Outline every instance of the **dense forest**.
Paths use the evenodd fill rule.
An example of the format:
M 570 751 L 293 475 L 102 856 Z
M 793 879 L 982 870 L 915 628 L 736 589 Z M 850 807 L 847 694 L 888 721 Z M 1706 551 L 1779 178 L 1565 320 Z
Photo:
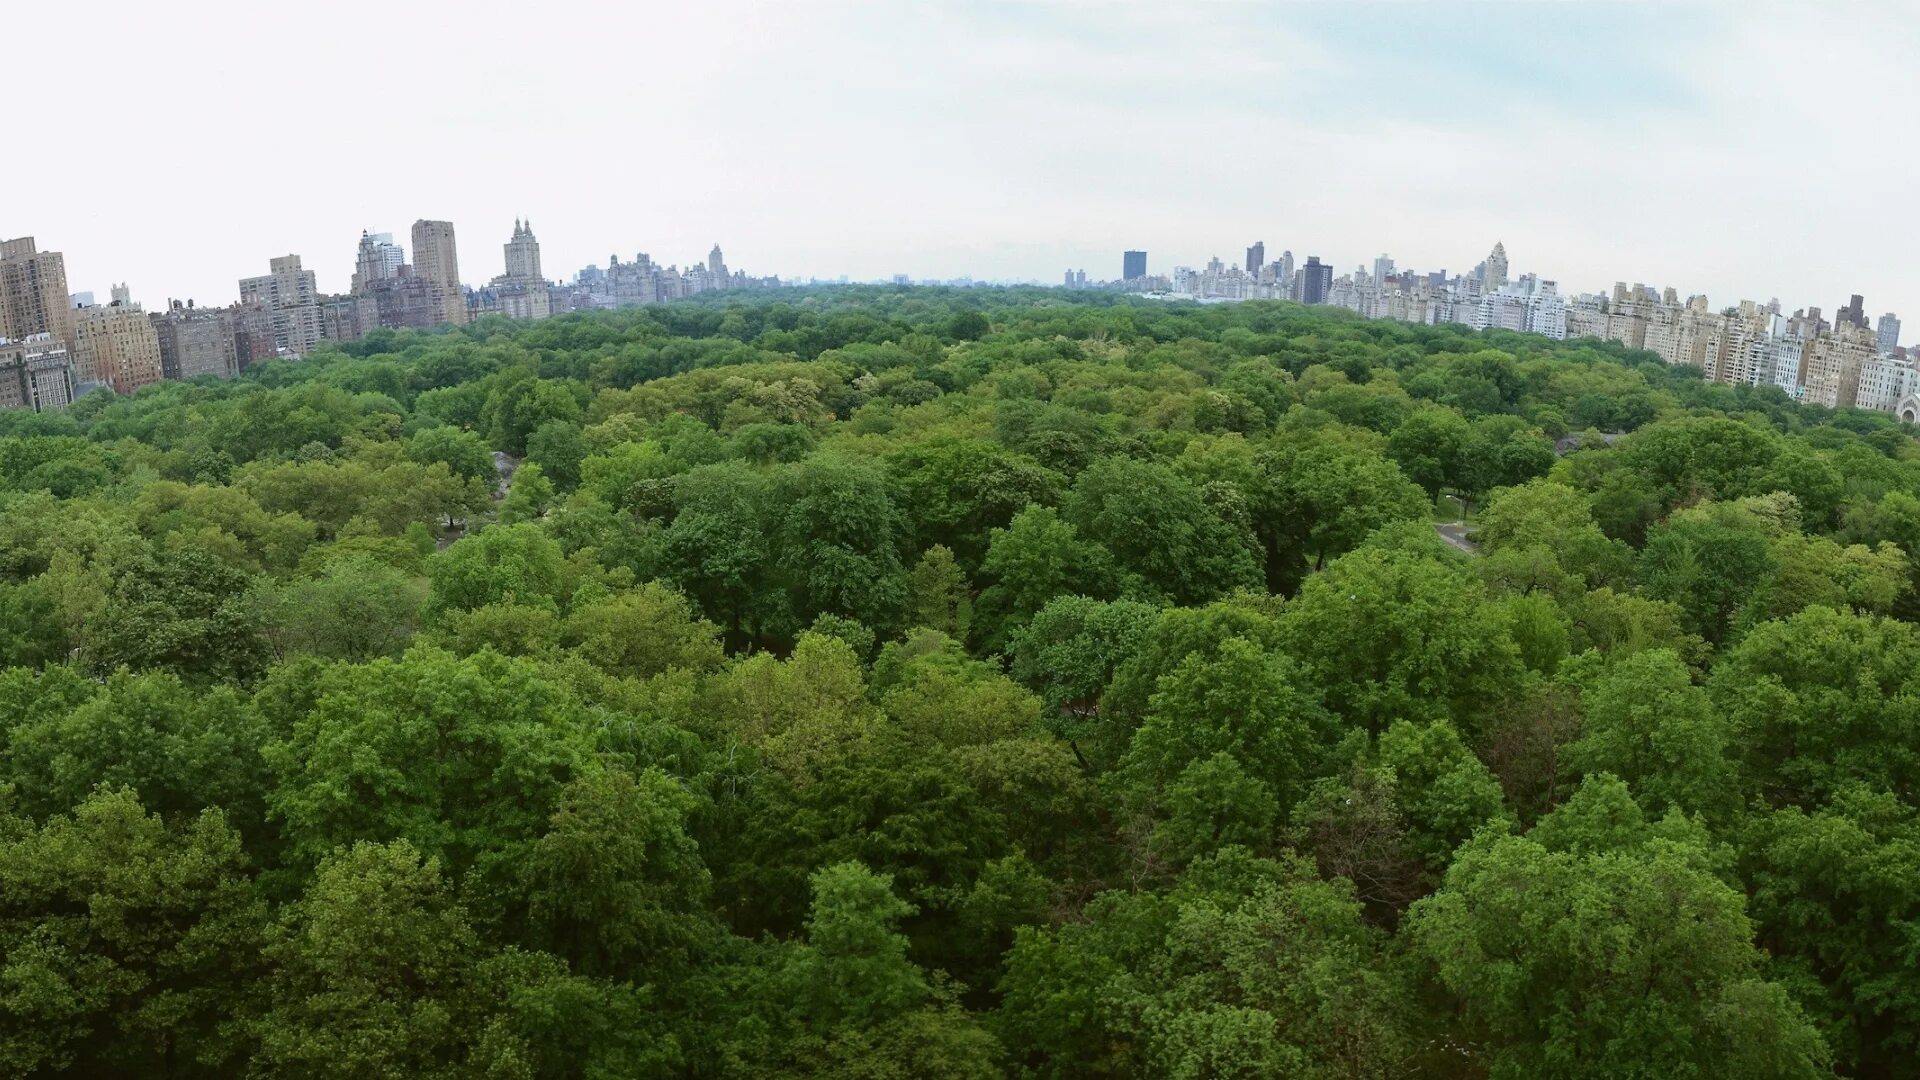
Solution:
M 298 362 L 0 418 L 0 1075 L 177 1077 L 1495 1077 L 1920 1077 L 1920 440 L 1885 416 L 1797 407 L 1776 390 L 1716 385 L 1617 345 L 1365 320 L 1280 302 L 1197 307 L 1044 290 L 786 290 L 431 334 L 387 332 Z

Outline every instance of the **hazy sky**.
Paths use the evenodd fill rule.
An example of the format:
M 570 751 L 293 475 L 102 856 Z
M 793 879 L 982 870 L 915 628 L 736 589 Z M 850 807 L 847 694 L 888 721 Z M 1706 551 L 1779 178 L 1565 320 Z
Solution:
M 1347 269 L 1386 251 L 1407 267 L 1464 271 L 1502 238 L 1515 266 L 1584 292 L 1626 280 L 1832 310 L 1851 292 L 1920 321 L 1920 265 L 1913 208 L 1920 177 L 1911 118 L 1920 103 L 1920 3 L 1453 2 L 842 3 L 340 0 L 314 4 L 180 1 L 10 5 L 0 20 L 8 94 L 29 86 L 39 115 L 13 128 L 0 184 L 0 236 L 30 235 L 66 254 L 71 289 L 100 293 L 122 278 L 151 309 L 171 296 L 224 304 L 276 254 L 300 253 L 326 291 L 345 291 L 361 229 L 404 235 L 416 217 L 452 219 L 468 283 L 496 276 L 515 215 L 531 217 L 550 278 L 640 251 L 683 266 L 720 241 L 733 268 L 786 275 L 1056 277 L 1069 265 L 1116 277 L 1122 248 L 1147 248 L 1153 271 L 1239 257 L 1254 239 Z

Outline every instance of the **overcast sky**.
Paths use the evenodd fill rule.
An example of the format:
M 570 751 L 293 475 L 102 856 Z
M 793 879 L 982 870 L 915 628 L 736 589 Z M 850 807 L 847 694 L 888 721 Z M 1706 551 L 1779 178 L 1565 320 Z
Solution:
M 71 289 L 100 293 L 122 278 L 151 309 L 173 296 L 223 304 L 275 254 L 300 253 L 325 291 L 345 291 L 361 229 L 405 235 L 416 217 L 452 219 L 466 282 L 496 276 L 515 216 L 532 219 L 550 278 L 639 252 L 685 266 L 720 241 L 731 267 L 786 276 L 1056 278 L 1069 265 L 1113 278 L 1125 247 L 1147 248 L 1155 273 L 1217 255 L 1234 262 L 1254 239 L 1347 269 L 1388 251 L 1405 267 L 1465 271 L 1504 239 L 1516 273 L 1533 269 L 1575 293 L 1634 279 L 1729 303 L 1744 297 L 1834 309 L 1851 292 L 1920 320 L 1920 265 L 1912 211 L 1920 180 L 1911 119 L 1920 103 L 1920 5 L 1621 2 L 1021 3 L 677 2 L 338 1 L 115 3 L 9 5 L 4 18 L 6 94 L 32 92 L 0 173 L 0 236 L 30 235 L 66 256 Z

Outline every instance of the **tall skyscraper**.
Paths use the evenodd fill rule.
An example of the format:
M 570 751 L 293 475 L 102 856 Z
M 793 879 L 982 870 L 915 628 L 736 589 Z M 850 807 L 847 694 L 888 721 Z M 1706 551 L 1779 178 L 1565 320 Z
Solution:
M 1843 324 L 1847 324 L 1860 328 L 1864 328 L 1868 325 L 1864 310 L 1863 297 L 1859 294 L 1852 294 L 1848 303 L 1836 312 L 1834 325 L 1837 327 Z
M 1257 241 L 1246 250 L 1244 270 L 1251 274 L 1257 274 L 1265 264 L 1265 252 L 1264 241 Z
M 63 344 L 71 345 L 74 333 L 63 255 L 58 252 L 38 252 L 33 236 L 0 241 L 0 337 L 18 342 L 43 332 Z
M 1134 281 L 1145 278 L 1147 274 L 1147 251 L 1129 250 L 1123 254 L 1123 281 Z
M 1275 264 L 1277 284 L 1284 290 L 1286 299 L 1298 299 L 1298 294 L 1294 286 L 1295 272 L 1295 260 L 1290 250 L 1284 250 Z
M 1330 265 L 1322 264 L 1318 256 L 1309 256 L 1301 269 L 1302 279 L 1299 299 L 1306 304 L 1324 304 L 1332 286 L 1333 271 Z
M 505 260 L 506 278 L 518 281 L 545 281 L 541 269 L 539 244 L 532 231 L 530 221 L 523 222 L 516 218 L 514 231 L 510 240 L 505 246 Z
M 1483 282 L 1487 292 L 1496 291 L 1507 284 L 1509 267 L 1508 257 L 1503 242 L 1496 242 L 1484 265 L 1485 269 Z
M 721 248 L 716 242 L 709 254 L 707 264 L 710 280 L 710 286 L 714 288 L 725 288 L 729 280 L 729 273 L 723 259 Z
M 1376 287 L 1383 286 L 1384 282 L 1395 272 L 1395 261 L 1385 253 L 1375 259 L 1373 265 L 1373 277 Z
M 1881 354 L 1886 355 L 1892 353 L 1899 343 L 1901 320 L 1894 313 L 1885 313 L 1879 320 L 1877 326 L 1878 347 Z
M 541 271 L 539 244 L 528 222 L 516 221 L 512 237 L 505 247 L 505 274 L 492 282 L 486 291 L 498 305 L 498 310 L 510 318 L 545 319 L 551 314 L 552 304 L 550 286 Z
M 413 264 L 415 276 L 425 280 L 431 292 L 438 316 L 437 321 L 457 325 L 467 322 L 465 291 L 459 276 L 454 229 L 452 222 L 424 219 L 415 222 L 412 228 Z
M 393 242 L 390 233 L 369 233 L 364 230 L 357 251 L 355 272 L 351 281 L 350 290 L 353 295 L 362 296 L 370 295 L 379 283 L 397 278 L 404 263 L 404 251 Z
M 288 255 L 270 260 L 270 274 L 241 280 L 239 286 L 242 305 L 263 312 L 270 323 L 274 348 L 277 352 L 296 358 L 311 353 L 322 338 L 322 320 L 314 271 L 303 269 L 299 255 Z M 242 365 L 261 358 L 255 354 L 242 358 Z

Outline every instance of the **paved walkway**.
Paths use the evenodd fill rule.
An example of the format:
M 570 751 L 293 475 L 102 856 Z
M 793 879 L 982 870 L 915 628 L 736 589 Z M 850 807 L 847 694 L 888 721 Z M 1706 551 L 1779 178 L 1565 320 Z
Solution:
M 1436 532 L 1445 542 L 1459 550 L 1471 554 L 1478 553 L 1479 546 L 1466 538 L 1471 527 L 1461 521 L 1443 523 L 1435 523 L 1434 527 Z

